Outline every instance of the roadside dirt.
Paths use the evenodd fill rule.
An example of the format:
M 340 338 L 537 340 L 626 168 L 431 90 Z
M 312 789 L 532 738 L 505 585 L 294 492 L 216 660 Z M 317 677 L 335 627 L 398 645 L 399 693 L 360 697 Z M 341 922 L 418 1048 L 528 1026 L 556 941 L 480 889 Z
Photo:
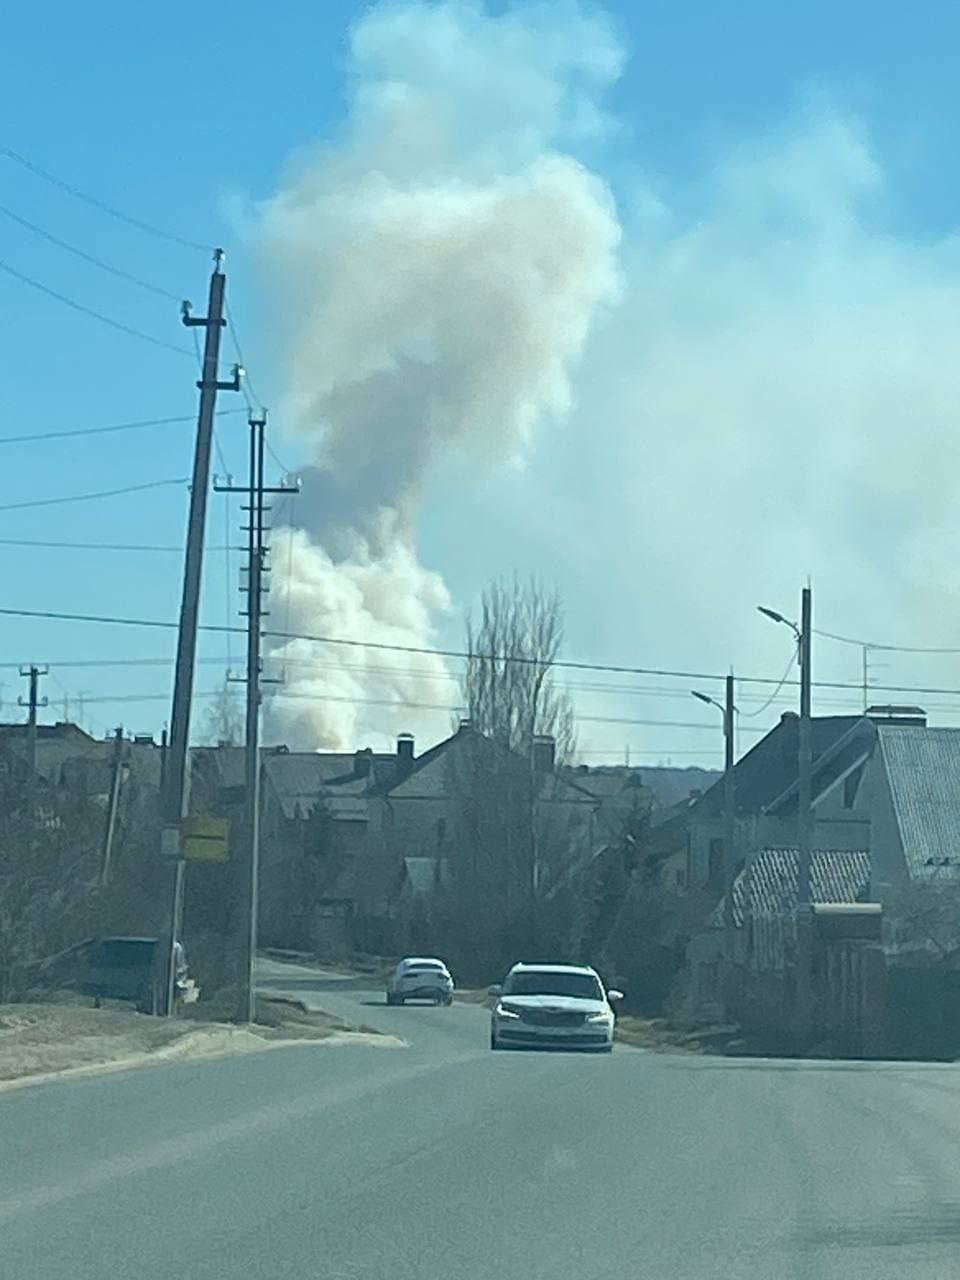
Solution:
M 350 1027 L 332 1016 L 310 1011 L 292 1001 L 266 1000 L 258 1001 L 258 1023 L 243 1027 L 217 1020 L 221 1010 L 192 1005 L 189 1017 L 163 1019 L 135 1013 L 122 1003 L 97 1009 L 79 1002 L 0 1005 L 0 1090 L 64 1075 L 122 1069 L 185 1058 L 207 1058 L 314 1042 L 326 1045 L 367 1044 L 389 1047 L 403 1043 L 366 1027 Z

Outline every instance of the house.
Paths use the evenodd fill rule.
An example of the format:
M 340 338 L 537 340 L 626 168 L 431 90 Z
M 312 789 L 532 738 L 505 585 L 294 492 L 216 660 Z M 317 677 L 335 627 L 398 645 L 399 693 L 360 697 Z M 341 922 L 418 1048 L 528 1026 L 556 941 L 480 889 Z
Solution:
M 790 814 L 789 797 L 797 782 L 799 751 L 799 718 L 795 713 L 785 712 L 776 726 L 737 761 L 734 767 L 734 803 L 736 818 L 736 846 L 729 861 L 734 871 L 749 855 L 749 851 L 767 844 L 784 844 L 796 839 L 795 799 L 792 818 L 793 830 L 789 831 Z M 724 847 L 724 818 L 723 779 L 716 781 L 691 808 L 688 852 L 687 883 L 691 889 L 706 889 L 718 896 L 722 891 L 728 870 Z M 861 716 L 831 716 L 811 718 L 811 741 L 814 766 L 863 721 Z M 862 822 L 845 831 L 842 814 L 834 832 L 823 832 L 819 844 L 842 847 L 864 845 Z M 771 815 L 780 815 L 780 824 L 769 821 Z
M 534 796 L 537 876 L 544 893 L 569 862 L 594 845 L 596 798 L 555 768 L 553 739 L 537 739 L 530 761 L 522 760 L 464 724 L 454 734 L 417 756 L 413 737 L 400 734 L 395 753 L 375 753 L 367 749 L 351 753 L 292 752 L 282 747 L 262 751 L 260 882 L 261 937 L 267 945 L 301 946 L 330 954 L 353 950 L 380 953 L 391 950 L 400 922 L 414 910 L 423 911 L 431 895 L 449 888 L 465 872 L 462 798 L 477 776 L 485 778 L 496 794 L 480 797 L 481 821 L 506 813 L 506 805 L 528 802 L 532 783 Z M 239 833 L 244 797 L 243 752 L 237 748 L 198 748 L 192 754 L 192 807 L 234 818 Z M 519 875 L 526 846 L 513 859 Z

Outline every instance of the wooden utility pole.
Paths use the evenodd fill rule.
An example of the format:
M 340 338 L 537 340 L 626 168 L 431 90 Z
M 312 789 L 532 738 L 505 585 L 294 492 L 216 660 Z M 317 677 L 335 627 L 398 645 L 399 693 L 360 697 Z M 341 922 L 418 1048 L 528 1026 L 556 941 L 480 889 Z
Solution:
M 255 971 L 258 925 L 260 790 L 260 727 L 262 668 L 261 653 L 264 583 L 268 550 L 265 534 L 265 517 L 269 510 L 264 501 L 266 494 L 296 494 L 299 488 L 287 486 L 267 487 L 264 482 L 265 416 L 250 417 L 250 428 L 248 484 L 246 488 L 216 485 L 217 492 L 237 492 L 246 494 L 248 501 L 243 510 L 247 512 L 247 629 L 245 729 L 245 796 L 243 848 L 245 864 L 241 884 L 242 899 L 240 947 L 241 953 L 240 977 L 241 995 L 236 1019 L 243 1023 L 255 1021 L 256 992 Z
M 225 275 L 222 270 L 223 250 L 216 250 L 210 282 L 206 317 L 194 317 L 184 302 L 182 318 L 184 325 L 206 329 L 199 390 L 200 398 L 190 498 L 187 541 L 177 647 L 169 746 L 166 755 L 164 807 L 164 851 L 175 859 L 167 954 L 165 1014 L 171 1014 L 174 1006 L 175 947 L 182 924 L 184 865 L 180 843 L 180 824 L 188 809 L 188 755 L 207 504 L 216 399 L 219 390 L 239 391 L 242 370 L 235 365 L 232 381 L 218 381 L 221 334 L 225 325 L 224 312 Z
M 29 822 L 33 822 L 35 818 L 37 767 L 37 717 L 38 707 L 47 707 L 48 701 L 46 697 L 40 699 L 38 695 L 40 678 L 48 674 L 49 667 L 32 664 L 20 669 L 20 676 L 29 680 L 27 699 L 19 698 L 19 704 L 28 708 L 27 731 L 27 768 L 26 811 Z

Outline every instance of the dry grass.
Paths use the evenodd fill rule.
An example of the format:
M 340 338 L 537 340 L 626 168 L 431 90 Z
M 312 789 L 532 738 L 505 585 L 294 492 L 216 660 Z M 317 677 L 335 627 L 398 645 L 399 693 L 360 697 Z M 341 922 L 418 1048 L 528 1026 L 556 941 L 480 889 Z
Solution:
M 652 1052 L 682 1054 L 724 1053 L 739 1043 L 739 1029 L 734 1026 L 724 1025 L 698 1027 L 692 1030 L 675 1026 L 665 1019 L 646 1018 L 631 1014 L 624 1014 L 617 1017 L 615 1037 L 620 1042 Z
M 0 1087 L 27 1078 L 53 1075 L 80 1070 L 113 1069 L 178 1058 L 218 1056 L 307 1041 L 396 1043 L 366 1026 L 353 1027 L 328 1014 L 311 1011 L 294 1002 L 258 999 L 256 1024 L 245 1026 L 231 1024 L 228 1019 L 237 1006 L 236 993 L 224 992 L 215 1000 L 186 1008 L 188 1016 L 165 1019 L 141 1014 L 118 1002 L 99 1009 L 75 1000 L 0 1006 Z

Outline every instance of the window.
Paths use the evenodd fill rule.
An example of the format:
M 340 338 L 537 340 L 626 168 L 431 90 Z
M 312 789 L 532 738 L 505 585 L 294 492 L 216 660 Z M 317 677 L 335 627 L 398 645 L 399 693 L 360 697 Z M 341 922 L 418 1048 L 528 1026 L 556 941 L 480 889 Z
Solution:
M 541 970 L 529 970 L 514 973 L 509 976 L 503 988 L 503 995 L 546 995 L 599 1000 L 603 998 L 602 990 L 596 977 L 589 973 Z

